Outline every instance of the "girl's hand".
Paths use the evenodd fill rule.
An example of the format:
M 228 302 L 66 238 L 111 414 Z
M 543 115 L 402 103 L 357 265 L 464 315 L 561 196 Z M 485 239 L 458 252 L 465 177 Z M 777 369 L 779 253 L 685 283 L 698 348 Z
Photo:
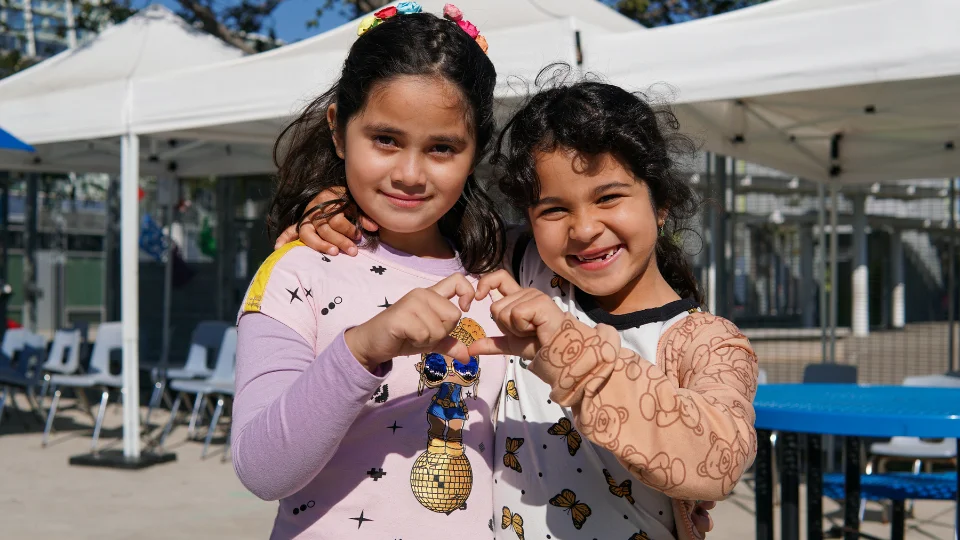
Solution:
M 354 257 L 358 252 L 357 244 L 361 238 L 361 230 L 354 226 L 343 213 L 337 214 L 328 220 L 314 219 L 321 215 L 321 211 L 317 210 L 308 215 L 301 221 L 300 228 L 298 233 L 296 226 L 291 226 L 282 232 L 275 244 L 275 250 L 289 242 L 299 239 L 305 244 L 315 250 L 333 256 L 342 252 Z M 320 193 L 310 202 L 307 208 L 312 208 L 330 201 L 338 200 L 342 195 L 344 188 L 331 188 Z M 361 215 L 360 224 L 363 229 L 369 231 L 375 231 L 379 228 L 377 224 L 365 216 Z
M 481 277 L 477 287 L 476 300 L 482 299 L 493 290 L 499 291 L 504 297 L 491 304 L 491 312 L 496 323 L 505 336 L 501 337 L 486 338 L 475 341 L 469 349 L 471 355 L 492 354 L 516 355 L 526 359 L 533 359 L 540 348 L 551 340 L 563 322 L 564 314 L 551 298 L 536 289 L 522 288 L 506 270 L 499 270 Z
M 475 295 L 473 285 L 460 273 L 451 275 L 430 288 L 412 290 L 394 304 L 365 323 L 347 330 L 344 336 L 347 346 L 361 364 L 373 373 L 379 365 L 399 356 L 436 352 L 452 357 L 464 363 L 470 362 L 466 346 L 449 335 L 456 327 L 464 311 L 468 311 Z M 459 307 L 449 301 L 458 296 Z
M 713 520 L 708 512 L 717 506 L 715 501 L 699 501 L 695 507 L 691 516 L 694 526 L 700 533 L 704 535 L 712 530 L 714 525 Z

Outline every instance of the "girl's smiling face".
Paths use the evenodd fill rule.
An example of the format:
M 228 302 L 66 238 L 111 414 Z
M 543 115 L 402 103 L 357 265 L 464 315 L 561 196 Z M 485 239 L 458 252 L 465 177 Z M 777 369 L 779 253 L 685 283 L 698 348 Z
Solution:
M 655 255 L 658 229 L 663 223 L 666 213 L 656 211 L 647 185 L 626 169 L 612 155 L 582 156 L 563 147 L 551 152 L 541 152 L 536 157 L 536 171 L 540 187 L 540 199 L 527 211 L 541 259 L 555 272 L 595 298 L 601 306 L 611 312 L 626 312 L 662 305 L 662 300 L 671 301 L 677 297 L 659 274 Z
M 345 160 L 348 189 L 362 210 L 379 225 L 382 239 L 396 248 L 410 251 L 403 246 L 415 238 L 438 236 L 437 223 L 454 205 L 462 193 L 468 175 L 472 172 L 476 146 L 474 131 L 467 121 L 466 103 L 456 86 L 440 77 L 400 76 L 389 80 L 372 91 L 363 109 L 349 121 L 341 138 L 336 136 L 338 152 Z M 335 107 L 331 106 L 328 119 L 335 120 Z

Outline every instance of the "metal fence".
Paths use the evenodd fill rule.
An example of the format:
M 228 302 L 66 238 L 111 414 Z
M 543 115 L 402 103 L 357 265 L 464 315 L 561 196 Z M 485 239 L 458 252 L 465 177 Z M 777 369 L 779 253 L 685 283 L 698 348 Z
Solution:
M 956 191 L 953 180 L 923 180 L 838 187 L 835 199 L 829 187 L 729 160 L 704 159 L 705 166 L 690 174 L 705 200 L 700 221 L 700 238 L 686 241 L 695 264 L 711 310 L 733 319 L 751 339 L 770 382 L 800 382 L 805 365 L 827 361 L 858 366 L 860 383 L 900 384 L 905 376 L 957 370 L 956 307 Z

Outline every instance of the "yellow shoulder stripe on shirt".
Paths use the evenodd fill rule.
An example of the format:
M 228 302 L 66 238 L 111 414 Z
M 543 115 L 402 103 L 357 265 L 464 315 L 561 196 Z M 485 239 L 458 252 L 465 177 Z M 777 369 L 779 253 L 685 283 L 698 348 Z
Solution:
M 271 274 L 275 266 L 283 256 L 296 246 L 306 246 L 303 242 L 298 240 L 286 244 L 272 253 L 259 268 L 249 288 L 243 307 L 243 312 L 260 312 L 264 294 Z

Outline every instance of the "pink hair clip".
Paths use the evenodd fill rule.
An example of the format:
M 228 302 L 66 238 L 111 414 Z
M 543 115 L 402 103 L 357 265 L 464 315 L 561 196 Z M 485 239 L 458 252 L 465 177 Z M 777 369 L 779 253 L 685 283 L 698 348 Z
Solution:
M 443 12 L 445 18 L 454 22 L 472 38 L 480 46 L 484 53 L 487 53 L 489 47 L 486 40 L 479 32 L 478 28 L 470 22 L 464 19 L 462 11 L 453 4 L 448 3 L 444 5 Z

